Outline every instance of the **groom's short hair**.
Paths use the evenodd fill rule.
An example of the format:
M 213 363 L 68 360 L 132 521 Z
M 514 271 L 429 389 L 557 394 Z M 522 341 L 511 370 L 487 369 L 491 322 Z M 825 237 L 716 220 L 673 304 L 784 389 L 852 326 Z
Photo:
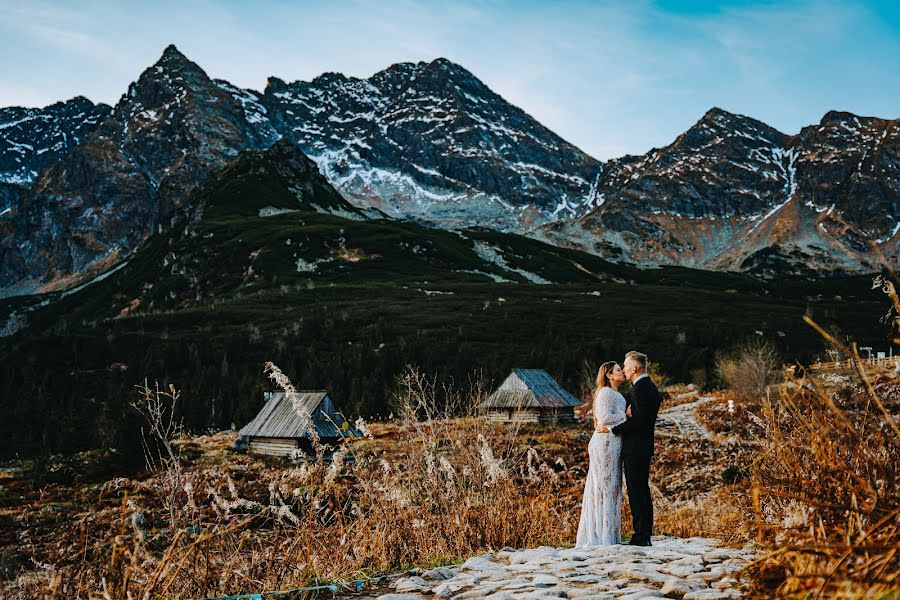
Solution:
M 641 367 L 641 371 L 647 371 L 648 361 L 647 355 L 637 351 L 629 351 L 624 358 L 630 359 L 638 363 Z

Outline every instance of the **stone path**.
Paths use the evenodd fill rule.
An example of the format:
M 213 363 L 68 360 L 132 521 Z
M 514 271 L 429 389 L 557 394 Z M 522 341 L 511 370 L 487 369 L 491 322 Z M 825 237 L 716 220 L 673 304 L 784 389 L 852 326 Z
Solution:
M 683 437 L 702 438 L 709 440 L 713 438 L 712 434 L 702 425 L 697 420 L 694 413 L 696 407 L 717 399 L 713 397 L 699 397 L 695 401 L 678 405 L 661 410 L 658 415 L 656 426 L 656 432 L 661 435 L 670 435 Z
M 460 566 L 436 568 L 392 583 L 395 592 L 379 596 L 379 600 L 417 600 L 447 598 L 507 600 L 533 598 L 559 598 L 636 600 L 646 598 L 682 598 L 686 600 L 709 600 L 737 598 L 742 594 L 735 576 L 753 557 L 749 551 L 718 546 L 714 539 L 653 537 L 653 547 L 636 547 L 620 545 L 587 549 L 569 549 L 546 547 L 520 551 L 510 549 L 471 558 Z

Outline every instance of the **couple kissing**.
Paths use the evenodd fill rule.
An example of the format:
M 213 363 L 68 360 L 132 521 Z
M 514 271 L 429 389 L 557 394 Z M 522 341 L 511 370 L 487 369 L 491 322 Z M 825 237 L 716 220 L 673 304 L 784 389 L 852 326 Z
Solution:
M 653 509 L 649 481 L 650 465 L 654 450 L 654 427 L 662 396 L 648 374 L 648 360 L 645 354 L 633 351 L 626 354 L 622 366 L 614 361 L 605 362 L 600 366 L 593 395 L 594 432 L 589 443 L 589 464 L 576 543 L 576 547 L 621 544 L 622 480 L 623 470 L 633 522 L 633 533 L 629 545 L 650 546 L 653 526 Z M 633 385 L 626 399 L 617 389 L 627 381 Z

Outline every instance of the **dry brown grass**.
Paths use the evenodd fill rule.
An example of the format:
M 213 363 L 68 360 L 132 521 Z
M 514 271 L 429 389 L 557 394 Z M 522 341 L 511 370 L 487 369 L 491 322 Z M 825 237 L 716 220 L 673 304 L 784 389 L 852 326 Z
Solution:
M 17 536 L 2 536 L 3 549 L 30 565 L 5 586 L 5 596 L 21 598 L 151 598 L 198 597 L 282 589 L 454 562 L 477 553 L 506 546 L 572 545 L 577 525 L 587 463 L 588 424 L 562 427 L 491 425 L 471 414 L 480 392 L 438 389 L 436 382 L 413 372 L 403 381 L 405 392 L 398 397 L 399 420 L 368 425 L 373 437 L 350 442 L 337 452 L 337 464 L 318 460 L 300 464 L 233 453 L 228 447 L 235 434 L 178 437 L 164 456 L 180 468 L 175 492 L 170 467 L 101 483 L 52 482 L 29 488 L 5 479 L 0 518 L 20 520 Z M 888 379 L 868 382 L 860 373 L 832 374 L 822 380 L 800 373 L 765 399 L 742 399 L 720 392 L 696 414 L 714 435 L 711 440 L 660 434 L 652 469 L 657 534 L 704 536 L 741 546 L 752 540 L 773 550 L 750 571 L 758 597 L 863 596 L 897 588 L 897 437 L 887 417 L 900 411 L 900 386 Z M 723 482 L 723 473 L 731 466 L 749 475 L 730 486 Z M 727 399 L 738 400 L 733 429 Z M 622 529 L 629 532 L 630 518 L 626 501 Z
M 571 483 L 559 475 L 566 463 L 544 461 L 543 451 L 528 444 L 530 434 L 467 416 L 451 418 L 448 412 L 462 409 L 444 398 L 439 409 L 425 380 L 412 378 L 403 399 L 409 418 L 394 424 L 374 427 L 383 438 L 351 442 L 336 453 L 337 460 L 290 465 L 227 452 L 231 436 L 183 437 L 176 442 L 180 487 L 171 502 L 171 474 L 162 470 L 140 479 L 113 479 L 97 490 L 80 490 L 82 509 L 68 510 L 68 519 L 55 521 L 56 544 L 48 535 L 27 550 L 32 560 L 47 567 L 22 574 L 6 591 L 14 598 L 122 598 L 193 597 L 293 588 L 313 582 L 344 580 L 368 573 L 391 572 L 416 565 L 443 564 L 489 549 L 569 542 L 577 516 L 569 493 L 560 491 Z
M 755 461 L 749 495 L 743 503 L 744 513 L 754 515 L 756 539 L 774 550 L 752 567 L 757 596 L 851 598 L 895 596 L 900 593 L 900 486 L 897 475 L 900 458 L 900 436 L 896 416 L 900 410 L 900 383 L 887 378 L 872 379 L 854 345 L 846 345 L 809 320 L 836 349 L 854 360 L 846 373 L 829 374 L 827 378 L 802 371 L 789 379 L 779 395 L 763 402 L 762 413 L 766 428 L 765 445 Z M 895 320 L 900 313 L 900 304 L 892 285 L 884 284 L 896 311 Z
M 890 407 L 884 396 L 899 393 L 894 383 L 879 390 L 862 385 L 850 387 L 835 395 L 808 374 L 787 387 L 778 399 L 763 403 L 768 439 L 756 462 L 749 496 L 744 499 L 745 510 L 756 517 L 754 528 L 758 541 L 774 549 L 753 568 L 759 596 L 876 597 L 898 588 L 897 574 L 900 570 L 900 506 L 896 474 L 900 455 L 896 432 L 876 405 L 874 394 L 882 396 L 879 401 Z M 890 409 L 897 413 L 896 401 Z
M 492 548 L 573 544 L 580 511 L 590 433 L 589 424 L 560 427 L 491 425 L 467 413 L 479 393 L 438 390 L 434 382 L 417 375 L 406 380 L 407 392 L 400 400 L 408 418 L 369 425 L 372 438 L 352 441 L 345 450 L 340 469 L 323 461 L 298 464 L 234 453 L 227 449 L 235 434 L 183 436 L 171 444 L 181 469 L 181 487 L 172 500 L 171 472 L 164 469 L 107 481 L 101 485 L 49 484 L 25 493 L 26 510 L 18 514 L 27 524 L 30 537 L 9 543 L 32 565 L 6 588 L 10 597 L 196 597 L 280 589 L 453 562 Z M 660 436 L 652 471 L 658 533 L 685 536 L 704 535 L 743 545 L 749 526 L 742 528 L 728 498 L 743 488 L 722 485 L 721 471 L 733 461 L 732 453 L 707 440 Z M 631 530 L 627 500 L 623 514 L 624 534 Z M 170 527 L 172 505 L 176 507 L 176 527 Z M 440 410 L 433 400 L 441 396 Z

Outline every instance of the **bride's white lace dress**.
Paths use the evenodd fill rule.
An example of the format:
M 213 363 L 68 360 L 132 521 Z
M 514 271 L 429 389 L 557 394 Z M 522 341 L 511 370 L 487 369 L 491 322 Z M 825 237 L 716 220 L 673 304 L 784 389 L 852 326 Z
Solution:
M 622 463 L 621 459 L 622 441 L 621 437 L 610 433 L 599 433 L 595 431 L 589 443 L 589 468 L 586 480 L 580 520 L 576 542 L 576 547 L 616 544 L 620 542 L 622 499 Z M 609 387 L 603 387 L 597 394 L 594 401 L 593 411 L 597 425 L 612 427 L 626 421 L 626 400 L 621 394 Z

